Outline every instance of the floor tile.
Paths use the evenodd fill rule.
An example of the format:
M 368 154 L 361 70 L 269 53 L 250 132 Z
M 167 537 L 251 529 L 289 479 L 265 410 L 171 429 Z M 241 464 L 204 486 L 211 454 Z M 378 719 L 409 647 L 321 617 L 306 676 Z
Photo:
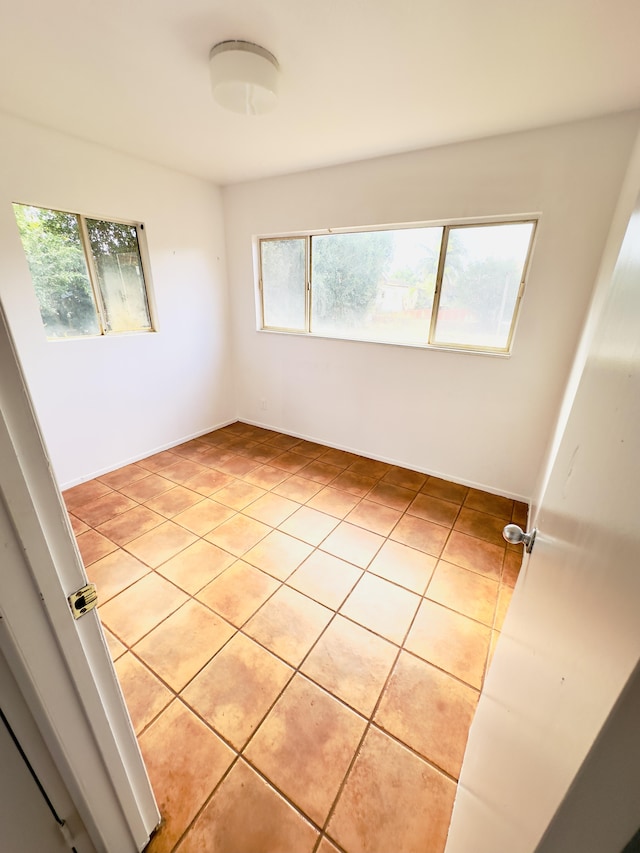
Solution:
M 502 533 L 506 520 L 489 514 L 484 512 L 480 512 L 463 506 L 454 526 L 455 530 L 478 538 L 492 543 L 503 548 L 504 542 Z
M 300 504 L 284 497 L 269 493 L 257 500 L 245 509 L 245 514 L 250 517 L 274 527 L 279 525 L 295 511 L 300 508 Z
M 398 652 L 396 647 L 362 627 L 338 615 L 321 637 L 302 666 L 301 671 L 330 692 L 366 716 L 372 713 Z
M 335 529 L 321 544 L 322 550 L 358 566 L 363 569 L 367 567 L 385 540 L 379 535 L 343 521 Z
M 333 481 L 344 469 L 335 465 L 331 465 L 317 459 L 307 465 L 299 471 L 299 476 L 303 477 L 311 481 L 326 485 Z
M 461 505 L 464 501 L 469 491 L 468 487 L 432 476 L 429 476 L 420 491 L 426 494 Z
M 384 505 L 399 511 L 404 511 L 416 496 L 415 492 L 380 480 L 367 495 L 367 499 Z
M 391 470 L 393 466 L 387 463 L 363 457 L 362 457 L 350 465 L 348 470 L 353 472 L 359 474 L 378 480 Z
M 242 561 L 238 560 L 203 589 L 198 595 L 198 599 L 221 615 L 235 626 L 240 628 L 272 594 L 280 584 L 267 574 Z
M 149 567 L 121 549 L 118 549 L 90 565 L 87 569 L 87 574 L 90 581 L 95 584 L 98 590 L 98 602 L 100 606 L 151 571 Z
M 122 467 L 112 472 L 99 476 L 100 481 L 113 489 L 118 489 L 144 477 L 148 476 L 148 470 L 133 462 L 132 464 Z
M 404 488 L 410 489 L 416 492 L 423 486 L 427 479 L 427 475 L 422 474 L 418 472 L 400 467 L 394 466 L 383 476 L 383 481 Z
M 391 531 L 403 514 L 399 511 L 378 503 L 363 499 L 346 517 L 347 521 L 381 535 L 388 536 Z
M 456 531 L 452 531 L 441 556 L 446 561 L 470 570 L 478 572 L 496 580 L 500 579 L 505 548 L 481 540 Z
M 340 606 L 363 572 L 351 564 L 322 551 L 315 550 L 287 580 L 288 585 L 318 602 L 335 610 Z
M 283 482 L 290 475 L 281 469 L 266 465 L 260 465 L 245 475 L 242 479 L 251 484 L 267 490 L 271 489 Z
M 469 508 L 492 514 L 498 517 L 506 520 L 505 523 L 511 519 L 513 508 L 513 500 L 486 492 L 471 488 L 465 501 L 465 506 Z
M 281 580 L 286 580 L 292 573 L 313 551 L 313 546 L 275 529 L 244 555 L 244 560 L 260 569 Z
M 390 538 L 434 556 L 439 557 L 450 533 L 449 529 L 437 524 L 406 514 L 398 523 L 391 533 Z
M 441 560 L 438 565 L 427 590 L 427 597 L 434 601 L 486 625 L 492 627 L 498 593 L 498 583 L 491 579 Z
M 371 727 L 365 738 L 363 747 L 350 773 L 326 832 L 350 853 L 389 853 L 396 850 L 405 853 L 443 853 L 445 845 L 456 789 L 453 782 L 383 733 Z
M 427 663 L 402 652 L 393 671 L 374 719 L 383 728 L 456 779 L 458 778 L 467 741 L 469 728 L 476 708 L 478 692 Z
M 238 632 L 183 691 L 182 697 L 196 712 L 237 749 L 241 750 L 269 710 L 293 674 L 293 670 L 262 647 Z
M 175 484 L 172 481 L 151 472 L 149 475 L 132 483 L 120 488 L 120 492 L 132 499 L 140 503 L 150 499 L 174 487 Z
M 388 539 L 383 545 L 368 568 L 368 571 L 402 586 L 409 590 L 423 596 L 437 563 L 436 558 L 416 549 Z
M 266 440 L 266 444 L 279 448 L 281 451 L 285 451 L 289 450 L 300 442 L 301 439 L 281 433 L 276 433 L 275 435 L 271 436 Z
M 359 501 L 358 497 L 343 491 L 336 489 L 331 486 L 327 486 L 316 495 L 312 499 L 308 501 L 308 506 L 338 518 L 343 518 L 356 506 Z
M 121 546 L 138 537 L 163 523 L 167 519 L 144 506 L 135 506 L 135 507 L 111 519 L 98 527 L 98 531 L 112 541 Z
M 166 450 L 152 455 L 138 462 L 137 464 L 151 472 L 156 473 L 173 464 L 179 461 L 179 457 L 175 454 L 168 450 Z
M 191 506 L 202 500 L 202 494 L 182 486 L 176 486 L 170 490 L 145 502 L 147 507 L 168 518 L 171 518 Z
M 491 635 L 490 628 L 426 599 L 422 603 L 405 644 L 405 648 L 478 689 L 481 688 Z
M 360 458 L 355 454 L 333 448 L 328 448 L 318 459 L 322 462 L 340 467 L 342 469 L 344 469 L 355 462 Z
M 216 463 L 216 467 L 223 472 L 234 475 L 236 477 L 242 477 L 259 466 L 265 459 L 255 458 L 249 458 L 235 454 L 221 462 Z
M 210 533 L 205 536 L 207 540 L 238 557 L 242 556 L 253 547 L 272 530 L 269 526 L 240 514 L 238 514 L 217 527 Z
M 96 499 L 111 492 L 112 488 L 100 481 L 94 479 L 65 490 L 62 496 L 68 509 L 73 512 L 76 508 Z
M 234 633 L 235 629 L 228 623 L 199 602 L 190 600 L 162 622 L 144 638 L 133 647 L 134 652 L 159 676 L 175 691 L 179 692 L 222 647 Z
M 102 626 L 103 632 L 108 645 L 110 656 L 114 662 L 127 652 L 127 647 L 106 628 L 106 626 Z
M 312 853 L 319 833 L 268 784 L 243 761 L 239 760 L 223 782 L 186 836 L 176 853 L 194 853 L 200 851 L 211 853 L 272 853 Z
M 68 513 L 69 520 L 74 534 L 76 537 L 82 533 L 90 529 L 88 525 L 72 514 Z
M 299 471 L 307 465 L 309 461 L 307 457 L 296 453 L 295 449 L 287 451 L 272 459 L 269 463 L 274 467 L 279 468 L 289 473 L 293 474 Z
M 75 515 L 91 527 L 96 527 L 106 521 L 136 506 L 135 502 L 118 492 L 112 492 L 78 507 L 75 511 Z
M 329 622 L 333 615 L 332 611 L 301 594 L 286 587 L 281 587 L 244 626 L 243 631 L 291 665 L 298 666 Z
M 145 666 L 132 654 L 132 653 L 128 651 L 115 662 L 115 667 L 119 682 L 123 692 L 135 732 L 139 734 L 174 698 L 173 693 Z
M 179 459 L 181 460 L 162 470 L 162 477 L 170 480 L 179 485 L 183 485 L 197 475 L 206 473 L 207 467 L 203 464 L 186 459 Z
M 319 545 L 338 524 L 338 519 L 307 506 L 303 506 L 279 526 L 281 531 L 315 546 Z
M 234 481 L 235 478 L 229 474 L 215 470 L 208 470 L 197 474 L 185 482 L 185 488 L 204 496 L 209 497 L 215 494 L 215 492 Z
M 234 556 L 212 544 L 202 540 L 198 540 L 159 567 L 158 572 L 188 593 L 194 595 L 216 577 L 236 560 Z
M 144 853 L 170 853 L 181 836 L 233 761 L 234 753 L 223 741 L 178 700 L 174 701 L 140 737 L 140 745 L 163 821 L 160 831 L 154 836 Z
M 527 529 L 528 515 L 528 504 L 514 500 L 514 504 L 512 514 L 512 523 L 515 523 L 521 526 L 526 530 Z
M 273 489 L 273 493 L 283 496 L 300 503 L 305 503 L 322 489 L 322 484 L 321 484 L 294 474 L 284 481 L 278 486 Z
M 79 535 L 76 540 L 85 568 L 108 554 L 116 550 L 118 546 L 102 535 L 94 530 L 89 530 Z
M 195 535 L 171 521 L 166 521 L 162 524 L 126 544 L 125 549 L 150 567 L 156 568 L 197 540 Z
M 166 580 L 152 572 L 142 578 L 99 608 L 99 614 L 102 621 L 116 636 L 130 647 L 187 600 L 187 596 Z
M 442 525 L 446 527 L 452 527 L 460 511 L 460 505 L 423 493 L 418 493 L 407 510 L 407 514 L 416 516 L 428 521 L 434 522 Z
M 318 687 L 297 674 L 286 689 L 252 739 L 244 753 L 247 759 L 320 826 L 324 823 L 364 732 L 366 721 Z
M 337 847 L 325 836 L 322 839 L 317 849 L 317 853 L 340 853 Z
M 499 631 L 502 631 L 503 625 L 513 592 L 512 588 L 506 585 L 501 585 L 498 598 L 494 623 L 494 628 Z
M 235 481 L 219 490 L 215 494 L 215 500 L 219 503 L 223 504 L 235 510 L 241 510 L 265 494 L 265 490 L 242 480 L 236 479 Z
M 332 487 L 345 491 L 358 497 L 364 497 L 376 483 L 376 479 L 357 473 L 350 468 L 338 475 L 332 483 Z
M 326 446 L 309 441 L 303 440 L 298 443 L 295 447 L 295 452 L 303 455 L 311 459 L 316 459 L 326 451 Z
M 501 581 L 511 587 L 515 586 L 523 561 L 523 553 L 513 551 L 507 548 L 505 553 Z
M 205 499 L 172 517 L 172 521 L 199 536 L 203 536 L 234 515 L 236 511 L 212 499 Z
M 402 643 L 420 603 L 420 598 L 415 594 L 366 572 L 340 610 L 342 614 L 397 644 Z
M 258 446 L 249 452 L 250 458 L 258 465 L 269 463 L 275 458 L 281 454 L 282 450 L 264 443 L 260 443 Z

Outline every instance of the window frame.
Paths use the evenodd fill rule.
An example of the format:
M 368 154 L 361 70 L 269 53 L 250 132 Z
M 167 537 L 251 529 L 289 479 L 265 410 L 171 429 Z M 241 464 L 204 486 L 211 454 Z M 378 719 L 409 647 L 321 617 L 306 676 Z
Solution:
M 12 202 L 12 206 L 28 207 L 60 213 L 76 217 L 78 222 L 78 233 L 84 257 L 96 314 L 96 321 L 99 330 L 97 334 L 78 334 L 52 337 L 46 336 L 46 328 L 43 323 L 46 340 L 52 342 L 72 341 L 153 333 L 158 331 L 153 293 L 150 260 L 146 241 L 145 226 L 143 222 L 116 217 L 81 213 L 63 208 L 25 202 Z M 135 228 L 138 253 L 140 259 L 144 301 L 149 319 L 149 327 L 130 330 L 114 331 L 107 329 L 107 315 L 87 226 L 86 220 L 111 223 Z M 25 258 L 28 262 L 26 251 L 22 245 Z M 39 302 L 34 286 L 34 293 L 39 306 Z
M 255 266 L 259 310 L 258 331 L 272 332 L 311 337 L 426 349 L 430 349 L 509 357 L 511 352 L 529 272 L 541 213 L 456 220 L 390 224 L 374 226 L 335 228 L 254 237 L 257 262 Z M 442 233 L 431 315 L 425 343 L 383 340 L 342 335 L 331 335 L 313 332 L 313 291 L 312 262 L 313 237 L 337 234 L 348 234 L 417 229 L 442 228 Z M 505 347 L 494 347 L 455 343 L 436 343 L 435 338 L 450 231 L 456 229 L 485 227 L 531 223 L 532 228 Z M 305 330 L 268 326 L 264 322 L 264 294 L 261 246 L 263 242 L 289 240 L 287 239 L 305 240 Z

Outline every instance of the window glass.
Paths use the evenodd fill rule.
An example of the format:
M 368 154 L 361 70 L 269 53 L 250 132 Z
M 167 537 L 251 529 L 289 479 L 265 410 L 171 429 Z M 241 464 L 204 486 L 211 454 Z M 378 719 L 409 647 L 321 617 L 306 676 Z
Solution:
M 434 294 L 442 229 L 435 227 L 334 234 L 311 237 L 312 331 L 319 334 L 383 341 L 423 344 L 427 342 Z
M 54 338 L 100 334 L 100 329 L 80 233 L 77 215 L 29 206 L 14 205 L 15 215 L 40 308 L 41 315 L 47 337 Z
M 132 225 L 100 220 L 85 219 L 97 276 L 105 312 L 105 330 L 116 332 L 143 330 L 151 327 L 136 228 Z
M 515 310 L 534 224 L 528 222 L 472 227 L 452 227 L 449 232 L 434 343 L 503 350 L 508 347 Z
M 81 215 L 14 203 L 14 213 L 35 289 L 46 334 L 49 339 L 85 336 L 122 332 L 151 330 L 147 291 L 136 225 L 88 218 Z
M 421 346 L 461 348 L 484 352 L 510 352 L 536 220 L 466 225 L 412 226 L 346 232 L 340 231 L 307 236 L 264 238 L 260 240 L 263 329 L 296 331 L 316 335 Z M 310 282 L 306 286 L 305 275 L 307 268 Z
M 263 314 L 263 325 L 267 328 L 291 330 L 306 330 L 306 238 L 290 238 L 288 239 L 261 240 L 261 263 Z

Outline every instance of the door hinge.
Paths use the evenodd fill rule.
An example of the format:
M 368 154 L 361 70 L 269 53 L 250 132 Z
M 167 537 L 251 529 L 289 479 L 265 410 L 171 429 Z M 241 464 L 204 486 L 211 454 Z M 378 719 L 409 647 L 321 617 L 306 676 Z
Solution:
M 96 586 L 90 583 L 68 596 L 69 605 L 75 619 L 79 618 L 94 608 L 97 604 L 98 599 Z

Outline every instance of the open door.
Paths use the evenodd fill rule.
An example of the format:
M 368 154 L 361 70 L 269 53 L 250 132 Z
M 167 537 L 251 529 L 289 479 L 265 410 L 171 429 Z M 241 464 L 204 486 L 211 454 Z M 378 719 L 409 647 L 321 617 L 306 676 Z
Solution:
M 160 817 L 96 612 L 74 619 L 67 597 L 88 582 L 50 466 L 3 313 L 0 308 L 0 542 L 2 557 L 0 576 L 0 652 L 34 720 L 41 743 L 27 736 L 20 743 L 32 763 L 38 763 L 37 751 L 45 748 L 61 779 L 75 816 L 66 827 L 78 826 L 69 838 L 68 847 L 82 853 L 132 853 L 143 849 Z
M 639 708 L 638 665 L 640 658 L 640 533 L 638 487 L 640 480 L 640 200 L 636 201 L 613 272 L 595 294 L 595 323 L 586 345 L 584 364 L 536 518 L 537 536 L 529 562 L 523 567 L 470 734 L 445 853 L 559 853 L 576 849 L 584 853 L 620 853 L 640 825 L 640 775 L 637 724 L 629 725 L 631 707 Z M 623 195 L 632 180 L 634 199 L 640 185 L 640 158 L 637 147 Z M 630 763 L 622 767 L 611 760 L 615 750 Z

